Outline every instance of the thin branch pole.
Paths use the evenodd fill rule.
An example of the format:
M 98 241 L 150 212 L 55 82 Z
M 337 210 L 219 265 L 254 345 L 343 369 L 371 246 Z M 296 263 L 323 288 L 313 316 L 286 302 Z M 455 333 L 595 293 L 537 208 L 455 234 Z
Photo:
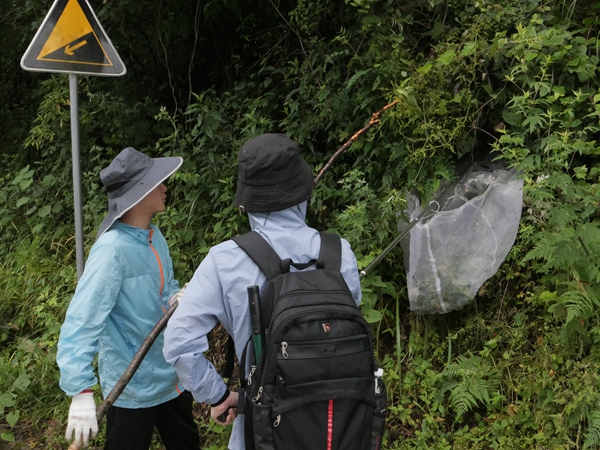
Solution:
M 168 321 L 173 314 L 179 303 L 174 303 L 164 314 L 151 331 L 142 344 L 140 348 L 133 358 L 127 369 L 101 404 L 97 407 L 97 418 L 99 422 L 106 413 L 123 391 L 136 372 L 144 358 L 157 338 L 165 327 Z
M 373 114 L 369 122 L 361 129 L 357 132 L 347 141 L 343 144 L 341 148 L 337 150 L 334 154 L 320 171 L 313 181 L 315 185 L 320 181 L 324 174 L 332 165 L 335 160 L 343 153 L 364 133 L 380 121 L 380 115 L 388 109 L 397 104 L 399 100 L 396 100 L 391 103 L 385 106 L 379 111 Z

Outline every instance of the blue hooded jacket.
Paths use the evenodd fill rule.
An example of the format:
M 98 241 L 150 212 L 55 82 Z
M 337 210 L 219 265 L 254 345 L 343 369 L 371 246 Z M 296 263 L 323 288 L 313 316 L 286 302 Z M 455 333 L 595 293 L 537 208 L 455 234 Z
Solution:
M 67 311 L 58 342 L 57 362 L 61 373 L 59 385 L 67 395 L 73 396 L 97 383 L 93 365 L 94 357 L 98 354 L 98 373 L 103 394 L 105 398 L 123 374 L 144 340 L 168 308 L 168 299 L 180 289 L 174 278 L 172 264 L 166 241 L 158 228 L 153 225 L 147 230 L 127 225 L 118 221 L 96 241 L 91 250 L 83 273 Z M 116 406 L 127 408 L 140 408 L 158 405 L 177 397 L 184 390 L 172 366 L 166 362 L 162 353 L 163 339 L 162 333 L 150 349 L 136 373 L 116 402 Z

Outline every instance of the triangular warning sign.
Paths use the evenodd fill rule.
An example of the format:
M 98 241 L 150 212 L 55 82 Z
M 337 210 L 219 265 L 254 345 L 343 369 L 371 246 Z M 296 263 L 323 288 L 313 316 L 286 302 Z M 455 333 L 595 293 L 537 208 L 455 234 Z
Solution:
M 126 71 L 125 67 L 89 4 L 86 0 L 56 0 L 21 60 L 21 65 L 24 70 L 66 73 L 76 73 L 93 75 L 116 76 L 124 75 Z

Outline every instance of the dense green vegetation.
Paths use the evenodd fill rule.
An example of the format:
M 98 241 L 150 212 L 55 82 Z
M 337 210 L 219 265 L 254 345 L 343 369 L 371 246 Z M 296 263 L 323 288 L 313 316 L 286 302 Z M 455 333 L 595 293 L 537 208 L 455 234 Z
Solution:
M 395 249 L 364 282 L 364 310 L 377 335 L 378 352 L 390 393 L 386 449 L 595 449 L 600 441 L 600 287 L 600 148 L 598 142 L 600 106 L 599 64 L 600 3 L 592 1 L 500 0 L 329 0 L 265 2 L 242 0 L 155 2 L 94 0 L 90 2 L 127 67 L 128 74 L 122 78 L 79 77 L 80 114 L 86 251 L 105 212 L 105 199 L 97 173 L 123 148 L 130 145 L 153 156 L 183 155 L 185 163 L 169 185 L 170 208 L 155 219 L 171 245 L 177 278 L 187 280 L 210 246 L 248 229 L 246 218 L 233 208 L 236 152 L 244 141 L 262 132 L 283 132 L 297 140 L 316 173 L 339 147 L 387 103 L 399 101 L 327 171 L 310 203 L 310 225 L 340 232 L 351 244 L 363 268 L 396 236 L 397 212 L 405 209 L 405 191 L 415 189 L 426 201 L 445 179 L 454 179 L 459 158 L 495 151 L 524 175 L 524 207 L 517 241 L 498 273 L 483 286 L 474 302 L 462 310 L 439 316 L 419 316 L 409 311 L 401 249 Z M 54 359 L 59 328 L 76 283 L 68 76 L 24 72 L 17 64 L 51 5 L 50 0 L 3 0 L 0 4 L 0 122 L 2 128 L 0 182 L 0 436 L 17 448 L 67 448 L 63 436 L 69 402 L 57 386 L 58 372 Z M 227 432 L 211 424 L 199 408 L 199 425 L 206 448 L 223 449 Z

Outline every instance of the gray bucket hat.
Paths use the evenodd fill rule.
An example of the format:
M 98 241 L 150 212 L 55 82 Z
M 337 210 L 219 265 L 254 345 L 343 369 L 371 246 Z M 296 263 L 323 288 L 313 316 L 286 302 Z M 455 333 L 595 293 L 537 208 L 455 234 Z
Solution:
M 314 182 L 312 170 L 302 157 L 297 143 L 282 134 L 262 134 L 249 141 L 243 146 L 238 154 L 238 179 L 235 200 L 235 205 L 247 212 L 265 213 L 283 210 L 298 204 L 310 198 L 312 194 Z
M 100 177 L 108 195 L 108 213 L 100 225 L 97 233 L 96 240 L 109 229 L 115 221 L 138 203 L 180 167 L 183 161 L 182 157 L 171 157 L 151 158 L 133 148 L 129 147 L 121 151 L 109 165 L 100 171 Z

